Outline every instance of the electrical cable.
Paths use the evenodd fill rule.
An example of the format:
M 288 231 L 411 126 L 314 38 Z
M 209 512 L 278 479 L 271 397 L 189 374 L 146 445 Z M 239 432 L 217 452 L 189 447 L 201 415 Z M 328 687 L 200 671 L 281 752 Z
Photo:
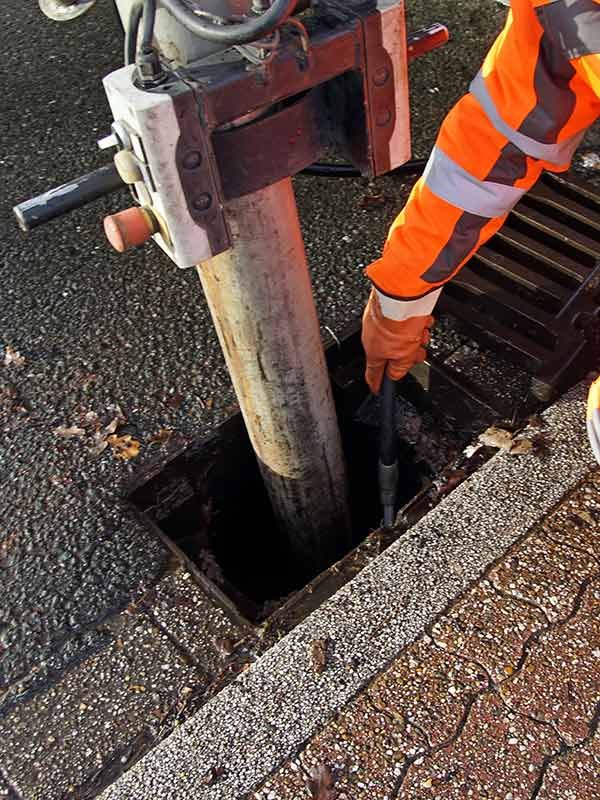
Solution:
M 318 162 L 309 166 L 302 170 L 302 174 L 320 177 L 355 178 L 361 177 L 362 173 L 356 168 L 348 164 L 339 164 Z M 387 175 L 409 175 L 422 173 L 427 163 L 427 159 L 413 159 L 388 172 Z
M 174 18 L 190 32 L 202 39 L 227 46 L 248 44 L 268 35 L 283 24 L 292 14 L 299 0 L 276 0 L 270 8 L 261 15 L 251 18 L 244 22 L 228 25 L 221 25 L 204 20 L 183 4 L 182 0 L 160 0 L 163 7 L 169 11 Z
M 144 0 L 143 11 L 143 29 L 141 47 L 141 52 L 146 53 L 151 52 L 153 45 L 154 30 L 157 6 L 156 0 Z
M 130 65 L 134 63 L 136 58 L 138 34 L 143 12 L 143 4 L 142 0 L 138 0 L 138 2 L 134 3 L 131 8 L 125 32 L 124 47 L 124 59 L 125 65 Z

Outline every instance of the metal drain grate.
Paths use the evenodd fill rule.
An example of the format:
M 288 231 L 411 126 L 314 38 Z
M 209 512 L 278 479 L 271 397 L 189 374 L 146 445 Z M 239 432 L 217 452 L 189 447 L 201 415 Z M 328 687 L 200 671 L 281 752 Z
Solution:
M 445 288 L 440 299 L 440 309 L 461 320 L 475 338 L 496 346 L 500 344 L 507 355 L 533 374 L 532 392 L 545 401 L 569 378 L 574 378 L 573 367 L 585 357 L 590 337 L 594 339 L 599 317 L 600 273 L 600 192 L 570 174 L 560 176 L 545 174 L 515 208 L 502 228 L 465 266 Z

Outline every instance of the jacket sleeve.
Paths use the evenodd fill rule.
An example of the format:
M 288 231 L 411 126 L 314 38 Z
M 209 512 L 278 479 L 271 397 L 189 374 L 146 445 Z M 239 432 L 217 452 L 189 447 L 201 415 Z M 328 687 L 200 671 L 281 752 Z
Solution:
M 401 318 L 431 311 L 441 288 L 502 225 L 513 206 L 538 179 L 543 169 L 565 171 L 586 129 L 600 115 L 600 4 L 595 0 L 514 0 L 503 30 L 494 43 L 470 89 L 445 118 L 424 173 L 414 187 L 405 206 L 391 226 L 381 257 L 364 270 L 381 297 L 385 315 Z

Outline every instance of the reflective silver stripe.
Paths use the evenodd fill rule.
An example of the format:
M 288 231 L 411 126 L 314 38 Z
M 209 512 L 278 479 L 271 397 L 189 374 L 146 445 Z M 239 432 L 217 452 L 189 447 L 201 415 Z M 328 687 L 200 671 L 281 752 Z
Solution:
M 417 299 L 404 301 L 391 298 L 376 289 L 375 289 L 379 302 L 382 314 L 386 318 L 398 321 L 402 321 L 414 317 L 430 315 L 433 310 L 441 292 L 440 288 Z
M 538 17 L 543 26 L 566 57 L 572 59 L 600 52 L 600 5 L 593 0 L 555 0 L 554 2 L 536 9 Z
M 425 184 L 437 196 L 456 207 L 471 213 L 490 218 L 502 216 L 509 212 L 523 195 L 526 190 L 499 183 L 477 179 L 437 147 L 434 147 L 424 173 Z
M 536 103 L 519 126 L 518 132 L 544 144 L 553 144 L 557 142 L 561 132 L 571 117 L 576 107 L 577 97 L 571 86 L 571 82 L 576 73 L 575 69 L 545 30 L 540 41 L 534 71 L 533 85 L 536 96 Z
M 531 157 L 544 160 L 557 165 L 569 163 L 585 132 L 581 132 L 560 143 L 552 144 L 544 144 L 511 128 L 500 116 L 491 97 L 488 92 L 483 76 L 480 71 L 471 84 L 470 91 L 478 100 L 495 129 L 525 153 Z
M 463 212 L 456 223 L 448 240 L 439 253 L 435 260 L 421 276 L 422 280 L 431 283 L 437 283 L 448 280 L 471 253 L 478 244 L 482 230 L 490 219 L 467 212 Z
M 511 142 L 507 142 L 502 149 L 496 162 L 484 180 L 511 186 L 527 175 L 527 156 Z

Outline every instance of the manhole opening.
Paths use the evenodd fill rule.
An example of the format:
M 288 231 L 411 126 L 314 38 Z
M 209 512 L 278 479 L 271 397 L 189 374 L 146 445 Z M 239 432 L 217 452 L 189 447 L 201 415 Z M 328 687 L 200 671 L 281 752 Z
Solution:
M 135 491 L 130 500 L 156 524 L 168 545 L 188 563 L 192 562 L 235 606 L 239 613 L 254 624 L 260 624 L 317 576 L 298 573 L 283 536 L 277 530 L 264 484 L 240 413 L 234 414 L 208 439 L 193 446 L 167 465 L 161 473 Z M 425 368 L 420 381 L 410 374 L 400 385 L 395 419 L 399 443 L 400 478 L 396 506 L 400 510 L 434 481 L 462 452 L 478 433 L 494 421 L 494 413 L 439 372 Z M 363 380 L 364 361 L 357 339 L 346 343 L 329 358 L 330 374 L 348 471 L 353 530 L 349 556 L 375 533 L 378 537 L 378 551 L 397 538 L 398 532 L 380 535 L 381 516 L 377 480 L 379 429 L 379 403 L 370 397 Z

